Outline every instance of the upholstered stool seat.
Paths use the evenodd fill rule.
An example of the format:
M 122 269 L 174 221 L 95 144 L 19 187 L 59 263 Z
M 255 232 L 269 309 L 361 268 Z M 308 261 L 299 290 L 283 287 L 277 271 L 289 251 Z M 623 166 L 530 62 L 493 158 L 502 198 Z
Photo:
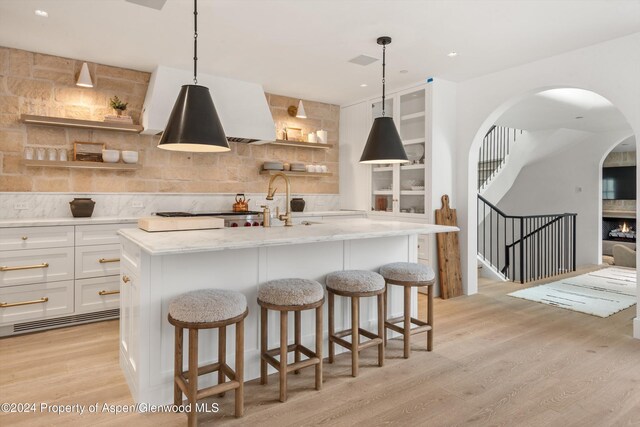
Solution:
M 173 299 L 169 304 L 168 320 L 175 328 L 174 381 L 174 405 L 182 405 L 182 394 L 186 396 L 191 408 L 188 414 L 188 426 L 197 426 L 197 416 L 196 401 L 216 394 L 223 395 L 226 391 L 235 390 L 235 414 L 238 418 L 243 415 L 244 401 L 243 397 L 244 375 L 244 320 L 248 314 L 246 297 L 239 292 L 223 290 L 205 289 L 185 293 Z M 198 366 L 198 334 L 200 329 L 218 329 L 218 362 L 203 366 Z M 235 324 L 235 371 L 226 364 L 226 327 Z M 218 372 L 218 384 L 204 389 L 198 389 L 198 376 Z M 183 332 L 186 328 L 189 333 L 188 370 L 183 372 Z
M 404 340 L 404 357 L 408 358 L 410 354 L 410 335 L 427 331 L 427 350 L 431 352 L 433 344 L 433 287 L 435 280 L 435 274 L 432 268 L 429 266 L 417 263 L 401 262 L 396 262 L 384 265 L 380 269 L 380 273 L 384 278 L 387 284 L 384 307 L 385 328 L 401 333 Z M 427 322 L 411 317 L 411 287 L 426 287 L 428 300 L 427 307 Z M 387 310 L 388 292 L 391 284 L 404 287 L 404 312 L 403 316 L 390 319 L 387 316 Z M 412 324 L 418 327 L 411 328 Z M 403 326 L 396 325 L 401 322 Z M 384 339 L 386 344 L 386 331 Z
M 328 293 L 329 329 L 329 363 L 333 363 L 335 355 L 335 343 L 352 351 L 352 376 L 357 377 L 359 368 L 359 351 L 372 346 L 378 346 L 378 365 L 383 367 L 384 359 L 384 303 L 385 281 L 381 275 L 375 272 L 364 270 L 347 270 L 345 271 L 338 271 L 328 274 L 325 281 Z M 360 311 L 360 297 L 377 297 L 378 309 L 378 333 L 375 334 L 360 327 L 359 311 Z M 334 305 L 335 295 L 351 298 L 351 329 L 335 332 Z M 360 335 L 370 339 L 360 343 Z M 351 342 L 344 340 L 346 336 L 351 336 Z
M 239 316 L 247 310 L 247 304 L 246 297 L 241 293 L 227 290 L 207 289 L 202 289 L 185 293 L 173 299 L 169 305 L 169 315 L 175 320 L 185 323 L 207 323 L 223 321 Z
M 435 276 L 435 272 L 430 266 L 416 263 L 400 262 L 387 264 L 380 268 L 380 274 L 387 279 L 396 281 L 419 282 L 428 282 L 434 280 Z
M 296 278 L 288 278 L 269 281 L 259 286 L 258 293 L 258 303 L 261 307 L 261 384 L 266 384 L 268 380 L 267 363 L 279 371 L 280 389 L 280 401 L 285 402 L 287 398 L 287 374 L 292 371 L 297 374 L 299 370 L 308 367 L 315 366 L 315 390 L 320 390 L 322 386 L 322 349 L 323 333 L 322 306 L 324 302 L 324 288 L 318 281 Z M 315 326 L 316 332 L 315 352 L 302 345 L 301 318 L 301 311 L 315 308 Z M 268 347 L 268 310 L 280 311 L 280 346 L 269 351 Z M 294 312 L 295 341 L 293 345 L 288 345 L 288 314 L 290 310 Z M 295 360 L 293 364 L 288 363 L 288 352 L 294 352 Z M 307 356 L 306 360 L 301 360 L 301 354 Z M 279 355 L 279 360 L 274 359 Z
M 327 288 L 335 291 L 352 292 L 372 292 L 384 290 L 385 286 L 385 280 L 381 275 L 375 272 L 364 270 L 347 270 L 334 272 L 327 275 L 325 281 Z
M 311 304 L 318 302 L 324 298 L 324 291 L 322 285 L 314 280 L 291 278 L 273 280 L 259 286 L 258 293 L 258 299 L 263 302 L 274 305 L 291 306 Z

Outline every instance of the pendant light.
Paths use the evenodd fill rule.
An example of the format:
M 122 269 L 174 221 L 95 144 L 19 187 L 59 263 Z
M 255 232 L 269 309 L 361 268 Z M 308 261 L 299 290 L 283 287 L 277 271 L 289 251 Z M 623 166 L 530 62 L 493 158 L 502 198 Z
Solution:
M 385 117 L 385 76 L 386 56 L 385 58 L 386 45 L 391 44 L 391 38 L 387 36 L 382 36 L 377 39 L 377 43 L 383 46 L 382 83 L 382 116 L 375 118 L 359 163 L 372 164 L 405 163 L 409 162 L 402 141 L 394 123 L 392 117 Z
M 197 26 L 197 0 L 194 1 L 194 84 L 184 85 L 181 89 L 159 143 L 158 147 L 167 150 L 191 152 L 225 152 L 230 150 L 223 128 L 215 108 L 208 88 L 197 84 L 197 41 L 198 37 Z
M 81 68 L 78 79 L 76 85 L 80 87 L 89 87 L 89 88 L 93 87 L 91 76 L 89 70 L 88 65 L 85 61 Z

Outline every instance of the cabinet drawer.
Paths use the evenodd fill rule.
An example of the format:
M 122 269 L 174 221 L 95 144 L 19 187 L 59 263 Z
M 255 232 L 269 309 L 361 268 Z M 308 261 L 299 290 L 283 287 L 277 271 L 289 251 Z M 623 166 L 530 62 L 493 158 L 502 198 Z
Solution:
M 72 280 L 74 275 L 73 261 L 74 253 L 74 247 L 62 248 L 38 249 L 0 252 L 0 286 L 7 286 L 58 281 L 65 280 Z
M 7 228 L 0 228 L 0 251 L 11 250 L 68 247 L 74 245 L 74 226 L 56 226 L 54 227 L 29 227 Z
M 72 280 L 58 282 L 16 286 L 0 287 L 0 324 L 4 324 L 43 319 L 58 316 L 70 314 L 74 312 L 74 284 Z
M 105 244 L 115 244 L 119 243 L 119 237 L 117 233 L 117 230 L 125 228 L 132 228 L 136 227 L 136 223 L 120 223 L 116 224 L 92 225 L 84 225 L 76 226 L 75 233 L 75 238 L 76 246 L 98 245 Z
M 119 308 L 120 275 L 107 277 L 86 279 L 75 280 L 75 309 L 77 313 L 92 312 L 105 310 Z
M 75 275 L 76 279 L 88 278 L 115 275 L 119 274 L 120 270 L 120 244 L 113 244 L 111 245 L 83 246 L 75 247 Z

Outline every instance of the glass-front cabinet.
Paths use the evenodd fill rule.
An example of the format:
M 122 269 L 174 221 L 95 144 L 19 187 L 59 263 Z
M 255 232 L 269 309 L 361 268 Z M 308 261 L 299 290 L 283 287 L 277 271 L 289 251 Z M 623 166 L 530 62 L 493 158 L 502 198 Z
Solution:
M 388 213 L 415 216 L 424 216 L 429 210 L 429 190 L 425 167 L 429 150 L 428 130 L 430 113 L 428 109 L 429 103 L 428 95 L 429 85 L 424 85 L 390 95 L 386 100 L 385 107 L 385 116 L 392 116 L 404 145 L 409 162 L 403 165 L 383 164 L 371 165 L 371 212 L 376 213 Z M 372 110 L 371 121 L 382 114 L 381 99 L 376 99 L 371 102 Z

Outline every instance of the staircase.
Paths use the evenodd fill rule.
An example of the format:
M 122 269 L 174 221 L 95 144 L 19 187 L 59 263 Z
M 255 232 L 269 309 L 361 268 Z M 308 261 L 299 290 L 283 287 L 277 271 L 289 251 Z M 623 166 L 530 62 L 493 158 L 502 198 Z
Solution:
M 493 125 L 484 138 L 479 152 L 478 169 L 478 193 L 482 192 L 493 178 L 505 164 L 509 153 L 511 141 L 515 142 L 517 132 L 522 133 L 522 130 Z
M 506 214 L 483 197 L 478 193 L 478 233 L 477 246 L 478 258 L 487 266 L 504 279 L 524 283 L 566 273 L 576 269 L 576 213 L 571 213 L 519 216 Z

